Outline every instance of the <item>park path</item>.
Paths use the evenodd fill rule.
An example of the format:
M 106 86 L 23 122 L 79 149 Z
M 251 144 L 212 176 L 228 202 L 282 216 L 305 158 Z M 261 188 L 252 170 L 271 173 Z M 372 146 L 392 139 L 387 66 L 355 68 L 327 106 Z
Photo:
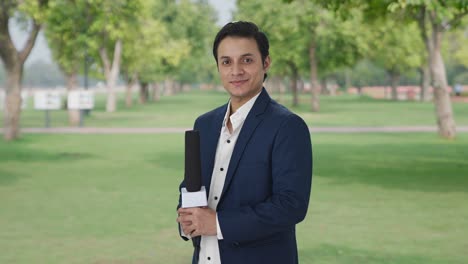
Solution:
M 174 127 L 150 128 L 108 128 L 86 127 L 72 128 L 74 127 L 54 127 L 52 128 L 22 128 L 21 133 L 42 134 L 158 134 L 177 133 L 181 133 L 192 128 Z M 437 127 L 433 126 L 393 126 L 371 127 L 360 127 L 348 126 L 346 127 L 309 127 L 309 130 L 313 133 L 362 133 L 366 132 L 375 133 L 394 133 L 417 132 L 437 132 Z M 457 132 L 468 132 L 468 126 L 457 126 Z M 0 132 L 4 131 L 0 127 Z

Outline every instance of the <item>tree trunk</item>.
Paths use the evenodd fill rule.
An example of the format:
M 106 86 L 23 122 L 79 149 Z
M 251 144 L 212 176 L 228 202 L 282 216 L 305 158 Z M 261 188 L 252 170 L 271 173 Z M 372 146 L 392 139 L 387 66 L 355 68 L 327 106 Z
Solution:
M 325 78 L 321 78 L 320 83 L 320 88 L 321 86 L 320 90 L 321 94 L 328 95 L 329 93 L 329 91 L 327 85 L 327 79 Z
M 442 24 L 444 21 L 439 21 L 434 12 L 429 13 L 424 7 L 421 7 L 419 16 L 418 17 L 418 23 L 423 41 L 424 41 L 429 59 L 430 71 L 434 96 L 435 109 L 439 135 L 444 138 L 451 139 L 455 138 L 456 134 L 456 125 L 453 117 L 452 106 L 447 88 L 446 71 L 441 52 L 441 42 L 444 28 Z M 429 18 L 431 29 L 431 38 L 429 35 L 427 28 L 427 16 Z
M 434 45 L 434 51 L 432 55 L 431 66 L 431 72 L 433 77 L 434 99 L 437 120 L 439 135 L 445 138 L 451 139 L 455 138 L 456 134 L 456 127 L 455 122 L 453 117 L 452 106 L 449 93 L 447 89 L 446 73 L 445 68 L 440 49 L 440 45 Z M 440 36 L 436 38 L 441 38 L 442 33 L 439 32 L 435 34 Z
M 133 87 L 136 83 L 138 78 L 138 74 L 136 73 L 134 73 L 131 77 L 127 79 L 125 103 L 126 107 L 128 108 L 132 107 L 133 103 Z
M 12 41 L 8 27 L 9 16 L 13 7 L 13 1 L 8 1 L 4 3 L 2 1 L 2 11 L 0 11 L 0 56 L 7 74 L 5 91 L 6 93 L 3 124 L 4 132 L 4 138 L 7 142 L 18 138 L 20 129 L 21 100 L 21 86 L 23 67 L 24 63 L 29 55 L 34 45 L 41 26 L 34 21 L 33 20 L 32 28 L 22 50 L 18 51 Z
M 164 94 L 167 95 L 173 95 L 174 91 L 174 81 L 170 78 L 166 78 L 164 82 Z
M 160 87 L 159 83 L 155 82 L 154 82 L 152 86 L 153 88 L 153 95 L 152 97 L 154 102 L 158 102 L 160 99 Z
M 320 88 L 318 80 L 317 67 L 316 48 L 315 43 L 316 42 L 312 41 L 309 47 L 309 55 L 311 86 L 311 109 L 313 112 L 317 112 L 320 110 L 319 99 L 320 92 Z
M 348 91 L 349 87 L 350 89 L 352 85 L 352 74 L 350 69 L 346 69 L 345 72 L 345 91 Z
M 10 141 L 18 138 L 19 137 L 21 105 L 22 102 L 21 93 L 22 67 L 23 66 L 17 64 L 11 69 L 7 69 L 6 84 L 6 98 L 4 112 L 4 140 Z
M 423 101 L 429 101 L 430 97 L 430 68 L 427 62 L 425 65 L 423 65 L 419 68 L 420 76 L 420 100 Z
M 427 15 L 425 7 L 421 7 L 419 13 L 417 17 L 418 26 L 420 31 L 420 35 L 425 45 L 426 50 L 423 55 L 423 65 L 421 65 L 420 72 L 421 76 L 420 85 L 421 90 L 420 93 L 420 101 L 427 101 L 431 98 L 429 92 L 431 80 L 431 72 L 430 68 L 431 62 L 431 52 L 433 49 L 433 44 L 430 39 L 428 35 L 427 26 Z
M 113 61 L 111 65 L 109 58 L 108 58 L 106 49 L 102 46 L 99 50 L 100 55 L 103 62 L 106 79 L 107 93 L 106 112 L 115 112 L 116 108 L 116 98 L 115 87 L 117 80 L 120 68 L 120 62 L 122 50 L 122 42 L 120 39 L 116 41 L 114 49 Z
M 272 92 L 278 94 L 280 93 L 280 88 L 281 78 L 277 76 L 270 78 L 271 88 Z
M 140 83 L 140 87 L 139 100 L 140 104 L 146 104 L 148 102 L 149 96 L 149 84 L 146 82 L 142 82 Z
M 281 102 L 283 102 L 285 91 L 286 93 L 285 81 L 286 81 L 284 77 L 282 77 L 280 82 L 279 83 L 279 97 L 278 101 Z
M 76 127 L 80 125 L 80 110 L 78 109 L 69 109 L 68 107 L 68 118 L 69 124 L 70 126 L 74 126 Z M 76 71 L 71 73 L 66 73 L 66 79 L 67 91 L 69 92 L 77 89 L 77 75 Z
M 393 71 L 389 71 L 391 86 L 391 96 L 392 100 L 397 101 L 398 99 L 398 89 L 400 78 L 400 74 L 396 72 Z
M 432 49 L 430 53 L 430 64 L 432 80 L 432 84 L 434 91 L 434 101 L 439 135 L 448 139 L 453 139 L 456 135 L 456 125 L 453 117 L 452 106 L 449 93 L 447 89 L 446 71 L 441 52 L 441 44 L 443 28 L 436 19 L 435 15 L 431 15 L 432 27 Z
M 297 78 L 295 74 L 294 73 L 291 77 L 290 82 L 290 87 L 293 95 L 293 99 L 292 104 L 294 107 L 298 106 L 298 99 L 297 82 Z
M 180 93 L 181 92 L 181 88 L 182 86 L 180 82 L 179 81 L 175 81 L 174 84 L 174 89 L 176 94 Z
M 303 79 L 298 76 L 297 81 L 297 87 L 298 87 L 297 89 L 300 94 L 304 92 L 304 83 Z
M 293 95 L 293 101 L 292 103 L 294 107 L 298 106 L 298 70 L 294 63 L 290 63 L 291 71 L 292 72 L 290 80 L 290 85 L 291 91 Z

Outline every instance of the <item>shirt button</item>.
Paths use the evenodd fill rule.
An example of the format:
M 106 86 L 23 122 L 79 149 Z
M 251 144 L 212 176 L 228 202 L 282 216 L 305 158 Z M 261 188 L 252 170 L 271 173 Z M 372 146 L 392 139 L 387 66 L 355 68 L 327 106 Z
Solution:
M 227 143 L 230 143 L 232 141 L 228 140 L 227 139 Z
M 214 200 L 218 200 L 218 197 L 216 196 L 215 195 Z
M 220 171 L 224 171 L 224 169 L 222 168 L 220 168 Z
M 211 258 L 209 257 L 206 258 L 209 260 L 211 260 Z

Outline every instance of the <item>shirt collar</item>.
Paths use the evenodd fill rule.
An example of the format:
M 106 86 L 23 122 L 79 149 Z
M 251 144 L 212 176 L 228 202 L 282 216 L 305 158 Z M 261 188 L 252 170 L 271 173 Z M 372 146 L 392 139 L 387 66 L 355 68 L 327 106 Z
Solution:
M 226 126 L 227 120 L 227 118 L 230 118 L 231 123 L 233 126 L 233 131 L 235 131 L 243 122 L 246 118 L 260 94 L 262 92 L 260 91 L 257 95 L 253 97 L 239 108 L 235 113 L 230 116 L 230 111 L 231 101 L 229 101 L 225 115 L 223 122 L 223 127 Z

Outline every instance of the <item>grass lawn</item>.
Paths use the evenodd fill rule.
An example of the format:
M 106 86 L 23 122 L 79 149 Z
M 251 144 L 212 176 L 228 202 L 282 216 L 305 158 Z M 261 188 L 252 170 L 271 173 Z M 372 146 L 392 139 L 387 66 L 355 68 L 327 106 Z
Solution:
M 352 95 L 345 95 L 333 97 L 327 96 L 321 96 L 321 111 L 317 113 L 310 112 L 310 95 L 306 94 L 300 96 L 300 106 L 291 108 L 291 94 L 284 95 L 274 94 L 273 97 L 303 117 L 310 126 L 388 126 L 411 125 L 428 125 L 435 126 L 434 104 L 430 102 L 396 102 Z M 162 96 L 160 102 L 143 105 L 136 105 L 129 109 L 124 106 L 124 94 L 119 94 L 118 112 L 112 113 L 105 113 L 105 95 L 96 95 L 96 106 L 91 115 L 85 118 L 85 126 L 92 127 L 191 127 L 196 117 L 226 102 L 228 98 L 225 92 L 211 91 L 207 92 L 197 90 L 170 96 Z M 32 107 L 32 100 L 30 97 L 29 107 L 22 112 L 21 119 L 21 127 L 43 127 L 45 116 L 44 111 L 35 111 Z M 458 125 L 468 125 L 468 104 L 459 102 L 453 104 L 455 118 Z M 65 110 L 50 112 L 52 127 L 60 127 L 67 126 L 67 114 Z M 0 116 L 1 122 L 4 116 Z
M 161 134 L 156 135 L 24 135 L 18 142 L 8 143 L 0 140 L 0 263 L 181 263 L 188 263 L 192 251 L 191 244 L 178 239 L 175 208 L 178 195 L 177 186 L 183 175 L 183 134 Z M 460 134 L 456 141 L 445 141 L 430 133 L 364 134 L 313 134 L 313 140 L 315 165 L 312 195 L 308 217 L 297 228 L 301 263 L 323 264 L 328 263 L 369 263 L 428 264 L 467 263 L 468 209 L 468 135 Z M 188 100 L 182 95 L 170 99 Z

